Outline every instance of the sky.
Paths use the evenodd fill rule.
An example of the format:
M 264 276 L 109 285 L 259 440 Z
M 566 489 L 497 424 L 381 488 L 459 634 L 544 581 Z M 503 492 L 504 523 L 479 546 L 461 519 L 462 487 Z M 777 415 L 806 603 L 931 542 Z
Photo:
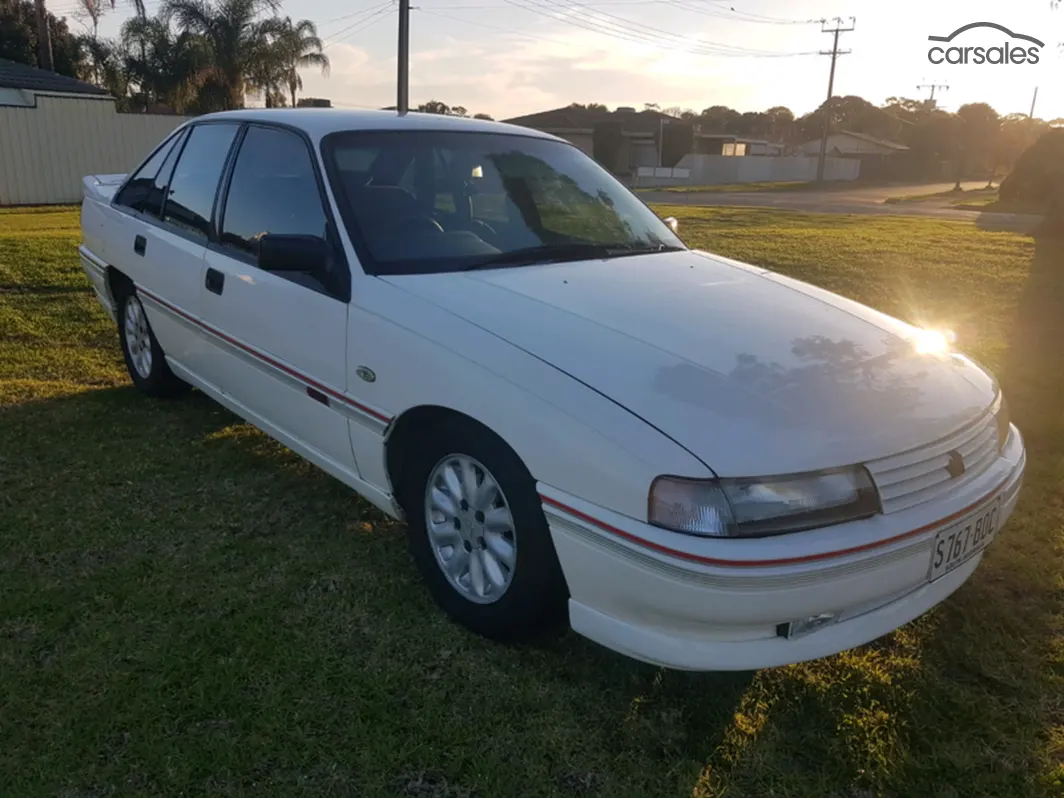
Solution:
M 1052 11 L 1049 0 L 897 0 L 885 3 L 866 0 L 411 0 L 410 105 L 437 100 L 502 119 L 581 102 L 641 108 L 648 103 L 700 110 L 715 104 L 752 112 L 783 104 L 799 115 L 815 108 L 826 98 L 830 58 L 816 53 L 831 48 L 832 38 L 815 19 L 840 17 L 855 29 L 840 36 L 840 48 L 851 52 L 838 59 L 834 94 L 861 96 L 878 105 L 891 95 L 925 99 L 931 90 L 917 85 L 939 84 L 934 97 L 944 109 L 955 110 L 964 103 L 986 101 L 1001 113 L 1028 113 L 1037 86 L 1036 116 L 1050 120 L 1064 115 L 1064 6 Z M 334 106 L 378 108 L 396 103 L 397 0 L 286 0 L 282 13 L 316 22 L 333 66 L 328 77 L 304 70 L 304 95 L 329 98 Z M 928 62 L 929 35 L 947 36 L 966 23 L 990 21 L 1046 42 L 1037 65 L 933 65 Z M 988 29 L 974 29 L 958 36 L 953 45 L 1001 45 L 1007 35 Z M 101 35 L 113 35 L 131 10 L 127 0 L 119 0 L 101 27 Z M 54 13 L 70 15 L 77 0 L 47 0 Z M 150 14 L 162 0 L 147 0 Z

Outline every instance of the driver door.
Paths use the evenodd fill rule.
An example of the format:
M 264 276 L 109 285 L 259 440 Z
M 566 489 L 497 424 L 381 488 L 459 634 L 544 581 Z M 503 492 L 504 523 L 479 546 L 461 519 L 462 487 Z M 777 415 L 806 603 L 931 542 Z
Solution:
M 323 465 L 357 473 L 341 399 L 346 388 L 346 359 L 348 304 L 350 284 L 348 272 L 322 192 L 319 173 L 306 141 L 292 130 L 250 124 L 239 146 L 225 194 L 219 205 L 218 238 L 208 246 L 201 286 L 201 311 L 212 330 L 211 377 L 229 399 L 248 412 L 246 417 L 300 452 L 313 455 Z M 332 270 L 338 277 L 321 279 L 298 271 L 264 271 L 258 267 L 257 241 L 264 234 L 313 236 L 327 240 L 333 256 Z

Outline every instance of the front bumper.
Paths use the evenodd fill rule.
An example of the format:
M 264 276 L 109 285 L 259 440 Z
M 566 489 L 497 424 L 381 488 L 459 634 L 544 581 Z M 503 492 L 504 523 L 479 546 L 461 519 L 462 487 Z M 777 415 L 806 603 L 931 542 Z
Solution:
M 747 670 L 779 666 L 826 656 L 869 642 L 915 619 L 949 596 L 973 573 L 983 557 L 981 553 L 932 583 L 926 581 L 932 542 L 939 531 L 1000 496 L 1002 509 L 999 532 L 1015 507 L 1022 483 L 1025 455 L 1021 436 L 1014 426 L 1003 455 L 984 473 L 948 498 L 892 515 L 771 540 L 692 540 L 577 501 L 542 484 L 539 491 L 570 592 L 570 620 L 574 631 L 627 656 L 671 668 L 697 670 Z M 825 612 L 837 615 L 837 622 L 798 638 L 788 639 L 778 635 L 777 626 Z M 728 557 L 710 557 L 714 548 L 726 548 Z M 701 545 L 705 552 L 690 552 Z

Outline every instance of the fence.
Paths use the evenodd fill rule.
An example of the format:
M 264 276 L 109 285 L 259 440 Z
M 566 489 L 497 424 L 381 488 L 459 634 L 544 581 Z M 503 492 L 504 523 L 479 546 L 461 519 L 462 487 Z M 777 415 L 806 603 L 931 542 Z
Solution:
M 177 115 L 125 114 L 116 112 L 113 100 L 99 98 L 36 94 L 34 106 L 0 106 L 0 205 L 77 203 L 81 197 L 81 178 L 91 174 L 122 173 L 130 171 L 169 133 L 187 119 Z
M 690 154 L 685 156 L 675 168 L 640 168 L 636 170 L 635 184 L 639 187 L 653 187 L 694 185 L 738 184 L 758 182 L 811 181 L 817 178 L 817 157 L 789 156 L 746 156 L 740 157 L 713 155 Z M 827 158 L 825 162 L 825 180 L 854 180 L 858 178 L 861 164 L 859 160 L 846 158 Z

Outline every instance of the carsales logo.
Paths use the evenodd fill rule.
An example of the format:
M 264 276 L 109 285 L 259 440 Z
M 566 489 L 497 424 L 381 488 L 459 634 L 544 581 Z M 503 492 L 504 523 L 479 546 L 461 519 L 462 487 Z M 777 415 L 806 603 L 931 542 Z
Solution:
M 989 22 L 974 22 L 960 27 L 948 36 L 929 36 L 928 41 L 946 44 L 932 46 L 928 52 L 928 60 L 935 65 L 949 64 L 954 65 L 982 64 L 998 65 L 1038 64 L 1041 50 L 1045 43 L 1029 35 L 1015 33 L 1000 24 Z M 1007 39 L 999 44 L 988 45 L 953 45 L 953 40 L 971 30 L 982 28 L 994 29 L 1006 35 Z M 1016 42 L 1033 43 L 1032 45 L 1020 44 Z M 969 40 L 971 36 L 963 38 Z

